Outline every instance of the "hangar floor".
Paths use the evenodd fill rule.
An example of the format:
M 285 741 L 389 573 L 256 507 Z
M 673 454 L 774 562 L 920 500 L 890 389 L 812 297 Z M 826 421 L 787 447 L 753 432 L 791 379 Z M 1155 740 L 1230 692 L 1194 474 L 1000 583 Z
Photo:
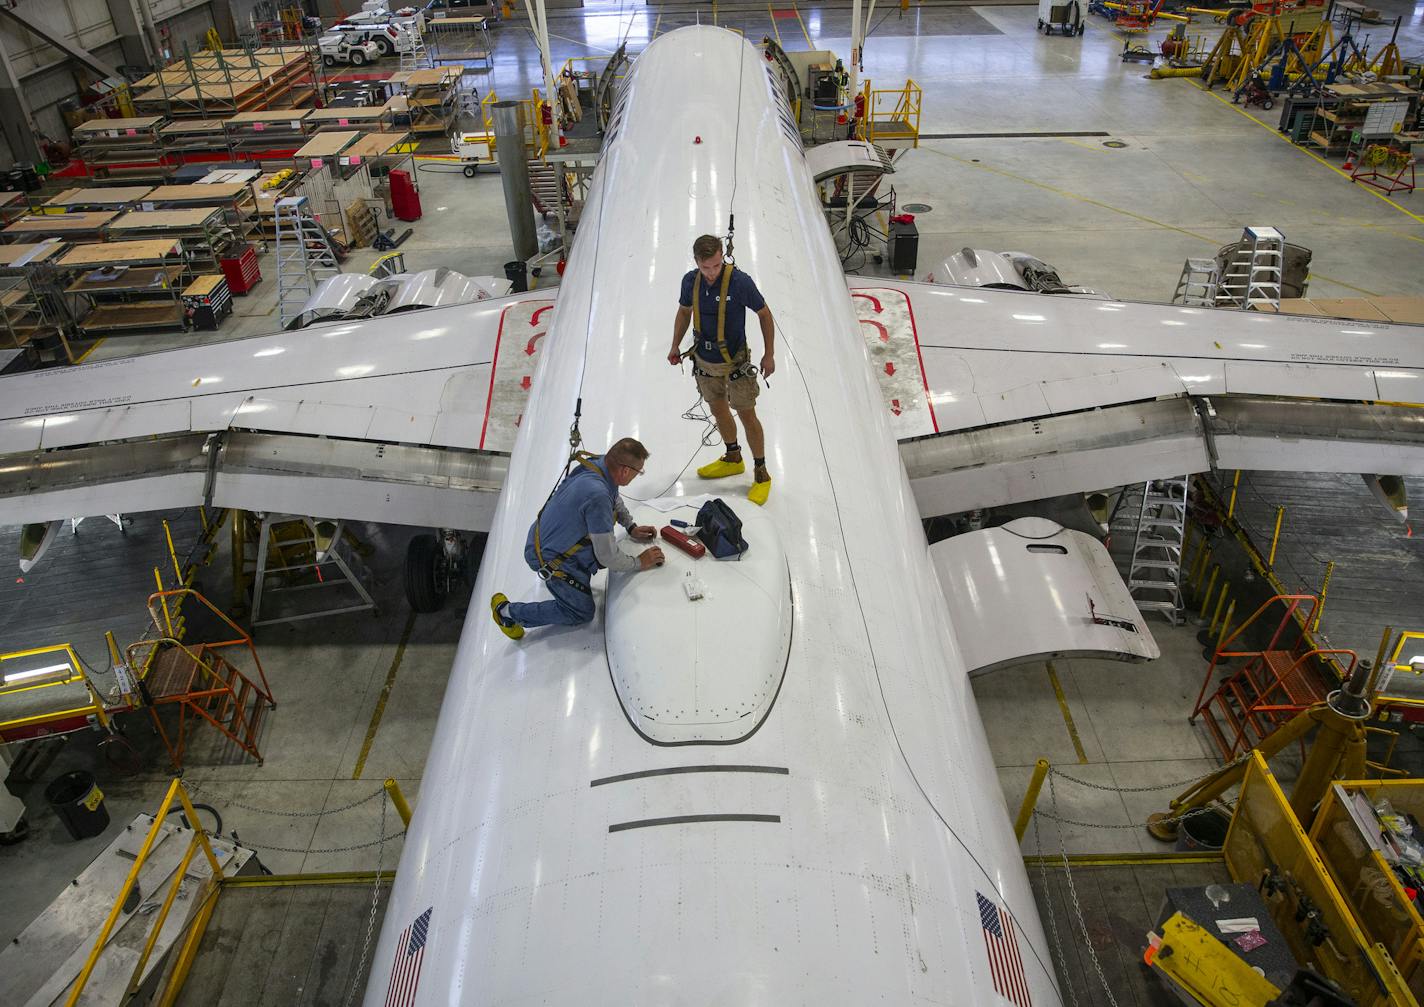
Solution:
M 1044 38 L 1034 32 L 1035 7 L 1005 5 L 888 11 L 868 43 L 866 73 L 887 86 L 911 76 L 925 88 L 925 142 L 901 160 L 894 181 L 898 202 L 928 204 L 919 215 L 921 275 L 961 246 L 1024 250 L 1058 266 L 1065 279 L 1133 299 L 1169 299 L 1183 261 L 1238 237 L 1243 224 L 1270 223 L 1315 252 L 1310 292 L 1316 296 L 1424 295 L 1424 273 L 1416 267 L 1424 224 L 1418 210 L 1352 185 L 1331 166 L 1284 142 L 1265 121 L 1184 80 L 1148 81 L 1140 65 L 1119 61 L 1120 40 L 1095 18 L 1083 38 Z M 411 528 L 360 528 L 375 550 L 367 571 L 381 611 L 268 629 L 257 640 L 280 706 L 266 721 L 261 768 L 217 746 L 193 751 L 186 780 L 278 873 L 366 870 L 396 862 L 401 839 L 382 841 L 380 801 L 337 812 L 395 777 L 413 802 L 465 608 L 458 604 L 434 616 L 409 616 L 401 594 L 399 566 Z M 1155 628 L 1164 659 L 1145 668 L 1076 660 L 1004 670 L 975 684 L 1009 810 L 1017 810 L 1034 759 L 1045 757 L 1085 784 L 1057 781 L 1052 806 L 1061 816 L 1113 827 L 1089 830 L 1045 820 L 1024 853 L 1136 853 L 1158 849 L 1137 825 L 1184 784 L 1216 766 L 1213 750 L 1185 718 L 1205 671 L 1192 629 Z M 119 540 L 117 527 L 95 520 L 58 544 L 48 563 L 1 594 L 0 650 L 92 637 L 100 622 L 121 631 L 142 617 L 148 570 L 165 559 L 157 540 Z M 499 181 L 431 168 L 420 173 L 426 215 L 402 250 L 413 270 L 443 264 L 472 273 L 499 273 L 506 257 Z M 24 792 L 35 825 L 30 840 L 0 851 L 8 899 L 0 939 L 16 936 L 107 840 L 69 841 L 34 784 Z M 133 733 L 146 767 L 127 777 L 111 769 L 87 732 L 67 739 L 41 780 L 73 766 L 96 770 L 112 815 L 111 836 L 138 811 L 154 808 L 168 778 L 161 750 L 140 724 Z M 556 59 L 607 52 L 626 34 L 635 52 L 651 36 L 705 15 L 670 4 L 623 16 L 609 3 L 589 6 L 586 17 L 551 15 Z M 786 45 L 847 49 L 848 9 L 807 7 L 793 20 L 770 17 L 762 8 L 721 6 L 716 17 L 754 37 L 779 33 Z M 512 23 L 497 28 L 491 84 L 508 93 L 526 93 L 536 64 L 527 30 Z M 275 284 L 270 279 L 243 300 L 223 339 L 275 330 Z M 1361 498 L 1343 492 L 1313 496 L 1312 523 L 1353 527 Z M 130 337 L 102 343 L 94 359 L 183 344 L 194 337 Z M 1400 42 L 1407 57 L 1420 51 L 1424 18 L 1399 0 L 1380 0 L 1382 10 L 1407 16 Z M 1381 563 L 1417 564 L 1418 540 L 1395 538 Z M 221 552 L 201 578 L 218 598 L 224 590 L 226 560 Z M 122 556 L 126 572 L 94 576 Z M 266 1002 L 296 1003 L 274 986 Z M 322 975 L 314 957 L 298 981 Z M 90 661 L 103 650 L 90 642 L 79 647 Z M 472 234 L 470 219 L 493 223 Z M 1397 759 L 1418 758 L 1406 744 Z

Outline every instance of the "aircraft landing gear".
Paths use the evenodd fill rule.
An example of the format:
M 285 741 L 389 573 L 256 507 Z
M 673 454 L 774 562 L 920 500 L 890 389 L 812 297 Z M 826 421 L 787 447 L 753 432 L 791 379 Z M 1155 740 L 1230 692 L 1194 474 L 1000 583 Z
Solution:
M 408 602 L 415 612 L 426 613 L 438 611 L 449 596 L 472 583 L 482 557 L 485 538 L 482 534 L 469 541 L 464 533 L 453 529 L 440 529 L 438 533 L 417 535 L 409 543 L 404 571 L 404 584 Z

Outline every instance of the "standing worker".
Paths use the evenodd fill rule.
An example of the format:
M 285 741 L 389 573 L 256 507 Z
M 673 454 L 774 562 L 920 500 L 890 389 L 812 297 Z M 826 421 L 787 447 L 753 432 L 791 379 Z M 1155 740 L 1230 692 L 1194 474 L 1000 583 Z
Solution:
M 765 344 L 759 372 L 766 378 L 774 372 L 774 321 L 770 310 L 751 277 L 725 262 L 721 239 L 705 234 L 694 241 L 693 256 L 697 267 L 683 277 L 669 363 L 679 367 L 683 358 L 681 341 L 691 321 L 696 342 L 692 349 L 693 371 L 699 392 L 709 407 L 726 446 L 723 457 L 696 470 L 706 480 L 742 474 L 745 470 L 733 410 L 740 419 L 754 460 L 754 481 L 747 498 L 759 505 L 765 504 L 771 491 L 771 478 L 765 465 L 763 429 L 755 410 L 758 368 L 750 364 L 745 328 L 745 310 L 755 311 Z
M 614 524 L 622 525 L 634 541 L 652 541 L 656 528 L 636 525 L 617 491 L 641 474 L 649 451 L 636 439 L 623 437 L 603 456 L 577 455 L 578 468 L 565 477 L 541 509 L 529 532 L 525 552 L 526 563 L 545 581 L 553 600 L 530 603 L 510 602 L 504 593 L 495 593 L 491 599 L 492 617 L 503 633 L 512 639 L 521 639 L 526 628 L 553 625 L 581 625 L 591 621 L 596 610 L 589 582 L 601 567 L 616 571 L 647 570 L 664 563 L 661 549 L 654 545 L 634 557 L 621 552 L 615 543 Z

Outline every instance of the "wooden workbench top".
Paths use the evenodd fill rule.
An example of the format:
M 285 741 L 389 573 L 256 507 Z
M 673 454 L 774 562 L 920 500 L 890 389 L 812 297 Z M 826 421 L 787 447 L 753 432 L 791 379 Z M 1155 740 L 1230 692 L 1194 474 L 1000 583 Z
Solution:
M 200 227 L 216 216 L 221 216 L 222 210 L 218 208 L 198 207 L 183 209 L 144 211 L 127 211 L 110 224 L 110 232 L 145 230 L 167 228 Z
M 381 157 L 400 145 L 411 141 L 411 134 L 407 132 L 379 132 L 364 134 L 354 143 L 340 152 L 341 156 L 349 157 L 356 156 L 367 158 Z
M 312 158 L 335 157 L 363 135 L 360 131 L 319 132 L 295 153 L 295 157 L 303 159 Z
M 485 26 L 487 19 L 483 16 L 463 16 L 461 17 L 437 17 L 426 22 L 426 31 L 443 26 L 451 26 L 469 28 L 479 28 Z
M 119 206 L 138 201 L 148 194 L 151 186 L 81 187 L 66 189 L 45 202 L 45 206 L 63 207 L 81 205 Z
M 249 125 L 257 123 L 281 123 L 290 122 L 301 123 L 311 113 L 311 109 L 288 109 L 277 109 L 251 110 L 237 113 L 224 121 L 230 125 Z
M 113 132 L 120 133 L 131 129 L 136 131 L 150 129 L 162 121 L 164 116 L 150 116 L 144 117 L 109 119 L 95 119 L 87 121 L 73 128 L 72 133 L 75 137 Z
M 63 252 L 66 246 L 62 241 L 51 242 L 0 244 L 0 268 L 11 268 L 28 256 L 28 262 L 36 263 L 49 261 Z
M 393 83 L 414 87 L 447 85 L 457 80 L 466 72 L 467 68 L 463 66 L 431 68 L 397 72 L 388 79 Z
M 61 266 L 97 266 L 105 264 L 123 264 L 159 260 L 178 251 L 180 246 L 178 241 L 171 239 L 147 239 L 96 243 L 87 243 L 74 246 L 55 264 Z
M 160 136 L 181 135 L 222 132 L 225 120 L 218 118 L 176 121 L 163 125 L 159 130 Z
M 182 295 L 186 297 L 206 296 L 212 294 L 225 280 L 225 274 L 206 274 L 196 277 L 194 281 L 182 291 Z
M 228 182 L 226 183 L 200 183 L 164 185 L 153 188 L 146 195 L 144 202 L 159 203 L 210 200 L 225 201 L 238 197 L 248 190 L 249 182 Z
M 98 231 L 115 219 L 120 214 L 112 211 L 91 211 L 57 214 L 40 214 L 26 216 L 5 228 L 4 234 L 60 234 L 78 232 Z
M 363 122 L 380 119 L 389 114 L 384 106 L 363 106 L 359 107 L 335 107 L 312 110 L 305 121 L 313 123 L 319 122 L 323 123 L 340 122 L 344 120 L 351 122 Z

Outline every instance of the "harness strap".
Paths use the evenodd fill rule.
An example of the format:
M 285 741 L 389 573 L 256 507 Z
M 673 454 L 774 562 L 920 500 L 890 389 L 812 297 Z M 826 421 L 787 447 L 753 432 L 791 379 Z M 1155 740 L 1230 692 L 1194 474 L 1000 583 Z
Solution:
M 720 283 L 720 295 L 717 316 L 717 328 L 716 333 L 717 345 L 725 363 L 732 363 L 733 359 L 728 351 L 725 336 L 725 323 L 728 291 L 732 274 L 735 268 L 733 264 L 725 263 Z M 703 278 L 700 270 L 696 271 L 693 322 L 694 337 L 701 338 L 701 298 L 703 287 Z
M 534 549 L 540 564 L 538 572 L 543 579 L 557 578 L 586 593 L 591 593 L 589 587 L 562 570 L 562 565 L 583 549 L 591 546 L 591 538 L 586 534 L 571 546 L 550 560 L 545 560 L 541 545 L 541 529 L 542 515 L 559 487 L 556 487 L 539 511 L 534 526 Z M 571 460 L 602 477 L 604 472 L 589 459 L 597 457 L 590 452 L 576 451 Z M 560 481 L 559 486 L 569 477 L 568 469 Z

